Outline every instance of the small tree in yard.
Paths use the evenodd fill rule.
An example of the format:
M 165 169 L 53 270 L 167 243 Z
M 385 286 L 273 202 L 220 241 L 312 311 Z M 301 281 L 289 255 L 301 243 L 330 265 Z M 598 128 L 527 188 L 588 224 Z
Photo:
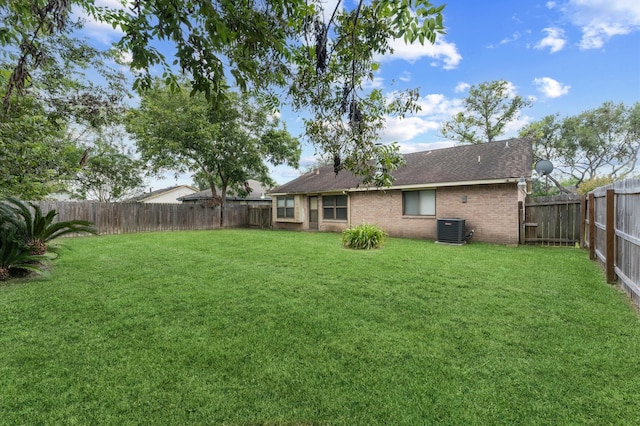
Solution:
M 224 225 L 226 193 L 228 189 L 240 190 L 249 179 L 255 179 L 267 185 L 273 185 L 267 164 L 275 165 L 288 164 L 297 169 L 301 150 L 298 140 L 289 135 L 276 118 L 268 115 L 267 110 L 245 96 L 230 92 L 214 106 L 201 94 L 189 95 L 189 89 L 185 84 L 180 91 L 173 91 L 162 82 L 156 81 L 151 89 L 143 93 L 140 107 L 132 111 L 128 119 L 127 130 L 135 137 L 138 150 L 144 160 L 149 162 L 155 170 L 172 170 L 178 172 L 190 171 L 208 182 L 214 201 L 221 205 L 219 224 Z

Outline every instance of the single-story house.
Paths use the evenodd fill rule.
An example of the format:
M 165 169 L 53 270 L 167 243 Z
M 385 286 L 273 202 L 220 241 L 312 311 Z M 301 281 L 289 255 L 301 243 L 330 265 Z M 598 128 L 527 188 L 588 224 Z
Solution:
M 178 185 L 170 187 L 155 190 L 141 194 L 141 195 L 124 200 L 124 202 L 153 203 L 165 203 L 176 204 L 180 203 L 179 198 L 191 194 L 198 192 L 198 189 L 188 185 Z
M 248 180 L 247 182 L 250 192 L 245 196 L 237 194 L 234 191 L 228 190 L 226 196 L 226 203 L 232 203 L 252 205 L 271 205 L 272 201 L 271 197 L 267 195 L 269 193 L 270 189 L 261 184 L 259 181 L 253 180 Z M 179 198 L 179 201 L 183 203 L 202 203 L 212 200 L 212 192 L 210 188 L 206 190 L 192 193 Z M 218 195 L 221 193 L 220 189 L 216 188 Z
M 406 164 L 393 172 L 394 182 L 390 188 L 363 187 L 360 178 L 345 170 L 335 174 L 332 166 L 319 167 L 271 191 L 273 225 L 275 229 L 337 231 L 366 222 L 378 225 L 391 236 L 437 240 L 437 219 L 463 218 L 466 228 L 474 231 L 473 240 L 517 245 L 519 238 L 519 201 L 524 201 L 526 195 L 525 182 L 530 187 L 533 159 L 531 140 L 515 138 L 476 145 L 467 145 L 414 153 L 404 155 Z

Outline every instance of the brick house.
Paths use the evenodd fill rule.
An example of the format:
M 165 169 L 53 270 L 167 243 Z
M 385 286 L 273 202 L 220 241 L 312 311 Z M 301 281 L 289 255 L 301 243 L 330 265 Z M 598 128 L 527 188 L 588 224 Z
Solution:
M 271 191 L 274 229 L 337 231 L 365 222 L 375 224 L 386 230 L 390 236 L 437 240 L 437 218 L 464 218 L 466 227 L 474 230 L 473 240 L 516 245 L 519 239 L 519 201 L 524 201 L 526 194 L 518 185 L 518 181 L 530 183 L 533 159 L 531 140 L 515 138 L 476 145 L 470 145 L 413 153 L 404 155 L 406 165 L 395 171 L 393 187 L 383 189 L 369 188 L 360 185 L 361 179 L 344 170 L 336 176 L 332 166 L 319 167 Z

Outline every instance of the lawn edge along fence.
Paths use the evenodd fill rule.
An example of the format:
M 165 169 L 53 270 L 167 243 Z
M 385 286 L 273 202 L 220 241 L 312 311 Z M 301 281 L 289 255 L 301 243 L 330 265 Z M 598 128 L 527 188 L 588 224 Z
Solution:
M 640 179 L 628 179 L 595 189 L 586 196 L 575 194 L 564 194 L 556 196 L 527 198 L 524 203 L 520 203 L 520 244 L 533 244 L 559 246 L 578 246 L 589 250 L 590 259 L 599 261 L 604 268 L 607 282 L 612 283 L 619 282 L 620 287 L 629 295 L 636 305 L 640 305 Z

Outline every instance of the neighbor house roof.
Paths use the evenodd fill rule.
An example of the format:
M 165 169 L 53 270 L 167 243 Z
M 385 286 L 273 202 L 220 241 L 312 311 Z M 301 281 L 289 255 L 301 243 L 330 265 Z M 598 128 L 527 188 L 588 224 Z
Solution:
M 531 175 L 533 159 L 532 144 L 530 140 L 514 138 L 506 140 L 472 145 L 467 145 L 407 154 L 403 154 L 406 164 L 392 173 L 394 180 L 392 188 L 431 185 L 435 186 L 471 184 L 512 181 L 522 177 L 529 179 Z M 335 174 L 332 166 L 322 166 L 274 189 L 271 194 L 309 193 L 352 190 L 361 187 L 362 179 L 345 170 Z
M 137 196 L 126 199 L 124 202 L 144 202 L 175 192 L 181 193 L 187 190 L 196 192 L 198 189 L 188 185 L 178 185 L 174 186 L 155 190 L 141 194 Z
M 227 193 L 226 199 L 236 201 L 238 200 L 247 201 L 269 200 L 271 198 L 265 195 L 271 190 L 255 180 L 248 180 L 248 185 L 251 190 L 249 194 L 243 197 L 236 194 L 234 191 L 228 190 Z M 207 200 L 212 199 L 212 193 L 211 188 L 203 191 L 198 192 L 178 198 L 179 201 L 188 202 Z M 220 189 L 216 188 L 219 196 L 220 194 Z

